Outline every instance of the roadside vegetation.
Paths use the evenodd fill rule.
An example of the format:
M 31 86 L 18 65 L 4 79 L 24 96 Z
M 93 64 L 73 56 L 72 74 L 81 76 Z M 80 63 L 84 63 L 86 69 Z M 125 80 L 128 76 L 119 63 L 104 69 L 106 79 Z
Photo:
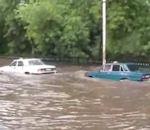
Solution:
M 48 56 L 63 57 L 73 57 L 86 58 L 94 60 L 101 60 L 102 33 L 102 29 L 101 25 L 102 21 L 101 0 L 0 0 L 0 55 L 17 55 L 24 56 L 28 55 L 33 56 Z M 128 59 L 141 59 L 150 62 L 150 0 L 107 0 L 107 56 L 109 60 Z

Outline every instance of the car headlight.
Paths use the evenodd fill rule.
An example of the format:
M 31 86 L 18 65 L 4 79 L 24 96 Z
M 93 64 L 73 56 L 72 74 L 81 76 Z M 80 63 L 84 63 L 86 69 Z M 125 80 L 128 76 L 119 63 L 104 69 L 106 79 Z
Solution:
M 145 75 L 145 78 L 150 78 L 150 75 Z
M 149 79 L 150 77 L 150 75 L 145 75 L 141 78 L 145 79 Z

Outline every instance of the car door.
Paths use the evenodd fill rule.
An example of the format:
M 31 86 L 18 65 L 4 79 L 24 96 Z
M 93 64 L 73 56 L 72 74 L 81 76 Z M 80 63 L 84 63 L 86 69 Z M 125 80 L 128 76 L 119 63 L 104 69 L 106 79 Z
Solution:
M 117 64 L 115 64 L 114 66 L 113 64 L 112 71 L 112 75 L 111 73 L 112 79 L 118 80 L 123 79 L 124 79 L 125 73 L 124 75 L 124 71 L 121 65 Z
M 110 79 L 111 72 L 112 66 L 111 64 L 106 64 L 103 70 L 99 72 L 96 73 L 96 77 L 99 78 Z
M 17 61 L 17 63 L 16 67 L 15 72 L 19 73 L 23 73 L 23 68 L 24 66 L 23 61 Z
M 17 62 L 18 61 L 13 61 L 9 66 L 9 72 L 13 73 L 14 71 L 15 73 Z

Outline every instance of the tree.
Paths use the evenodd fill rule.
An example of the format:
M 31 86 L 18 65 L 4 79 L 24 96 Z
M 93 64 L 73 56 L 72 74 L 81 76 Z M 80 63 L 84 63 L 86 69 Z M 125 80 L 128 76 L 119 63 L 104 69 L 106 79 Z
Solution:
M 51 55 L 65 56 L 78 57 L 87 57 L 92 54 L 89 54 L 85 53 L 89 51 L 92 52 L 88 49 L 92 49 L 89 47 L 90 39 L 90 32 L 91 34 L 93 28 L 91 27 L 97 27 L 93 24 L 92 26 L 91 23 L 93 22 L 97 23 L 97 19 L 96 21 L 95 18 L 99 19 L 99 16 L 98 12 L 96 13 L 96 17 L 94 13 L 97 11 L 98 7 L 96 1 L 92 2 L 90 1 L 86 2 L 82 1 L 76 1 L 74 4 L 74 1 L 58 1 L 48 0 L 42 1 L 38 0 L 40 1 L 33 2 L 23 5 L 20 6 L 17 12 L 18 14 L 18 18 L 19 18 L 25 23 L 25 27 L 27 31 L 27 36 L 30 41 L 32 41 L 34 48 L 38 53 L 46 55 L 50 54 Z M 79 5 L 84 4 L 81 6 L 87 6 L 85 9 Z M 91 8 L 88 8 L 88 6 L 91 6 Z M 89 16 L 85 14 L 89 14 L 91 16 Z M 95 10 L 93 9 L 96 8 Z M 83 12 L 82 14 L 80 13 Z
M 80 57 L 93 59 L 98 60 L 101 58 L 102 29 L 101 24 L 102 20 L 101 13 L 101 0 L 12 0 L 0 0 L 0 28 L 1 26 L 0 35 L 0 53 L 18 54 L 18 55 L 22 54 L 41 55 L 46 56 L 50 55 L 62 57 Z M 150 47 L 150 0 L 136 0 L 132 1 L 126 0 L 107 0 L 107 31 L 108 35 L 107 40 L 107 46 L 108 58 L 112 60 L 117 58 L 121 59 L 123 57 L 127 58 L 132 55 L 134 57 L 144 57 L 149 59 Z
M 25 51 L 25 47 L 27 42 L 26 38 L 24 37 L 25 32 L 23 28 L 23 24 L 22 26 L 19 20 L 18 22 L 16 18 L 15 19 L 15 15 L 14 11 L 20 3 L 20 0 L 0 0 L 0 14 L 1 20 L 0 24 L 2 28 L 1 28 L 0 41 L 2 42 L 1 46 L 3 47 L 1 50 L 2 53 L 6 53 L 17 54 L 17 53 L 19 54 Z
M 108 36 L 109 42 L 108 44 L 109 52 L 115 56 L 116 58 L 118 55 L 122 55 L 126 56 L 131 55 L 138 57 L 136 56 L 141 56 L 146 55 L 149 49 L 149 37 L 146 35 L 150 32 L 149 28 L 150 24 L 149 22 L 150 12 L 150 8 L 149 4 L 146 3 L 146 1 L 136 0 L 132 1 L 120 0 L 116 0 L 114 1 L 110 1 L 109 6 L 110 4 L 110 6 L 108 10 L 108 18 L 109 24 L 108 28 L 109 32 Z M 146 31 L 147 33 L 144 32 Z

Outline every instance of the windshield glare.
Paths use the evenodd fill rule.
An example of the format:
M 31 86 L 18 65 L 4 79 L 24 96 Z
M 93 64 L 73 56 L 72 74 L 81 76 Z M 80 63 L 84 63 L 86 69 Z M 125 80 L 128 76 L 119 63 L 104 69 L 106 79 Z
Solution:
M 29 63 L 29 65 L 43 65 L 44 63 L 40 60 L 30 60 Z

